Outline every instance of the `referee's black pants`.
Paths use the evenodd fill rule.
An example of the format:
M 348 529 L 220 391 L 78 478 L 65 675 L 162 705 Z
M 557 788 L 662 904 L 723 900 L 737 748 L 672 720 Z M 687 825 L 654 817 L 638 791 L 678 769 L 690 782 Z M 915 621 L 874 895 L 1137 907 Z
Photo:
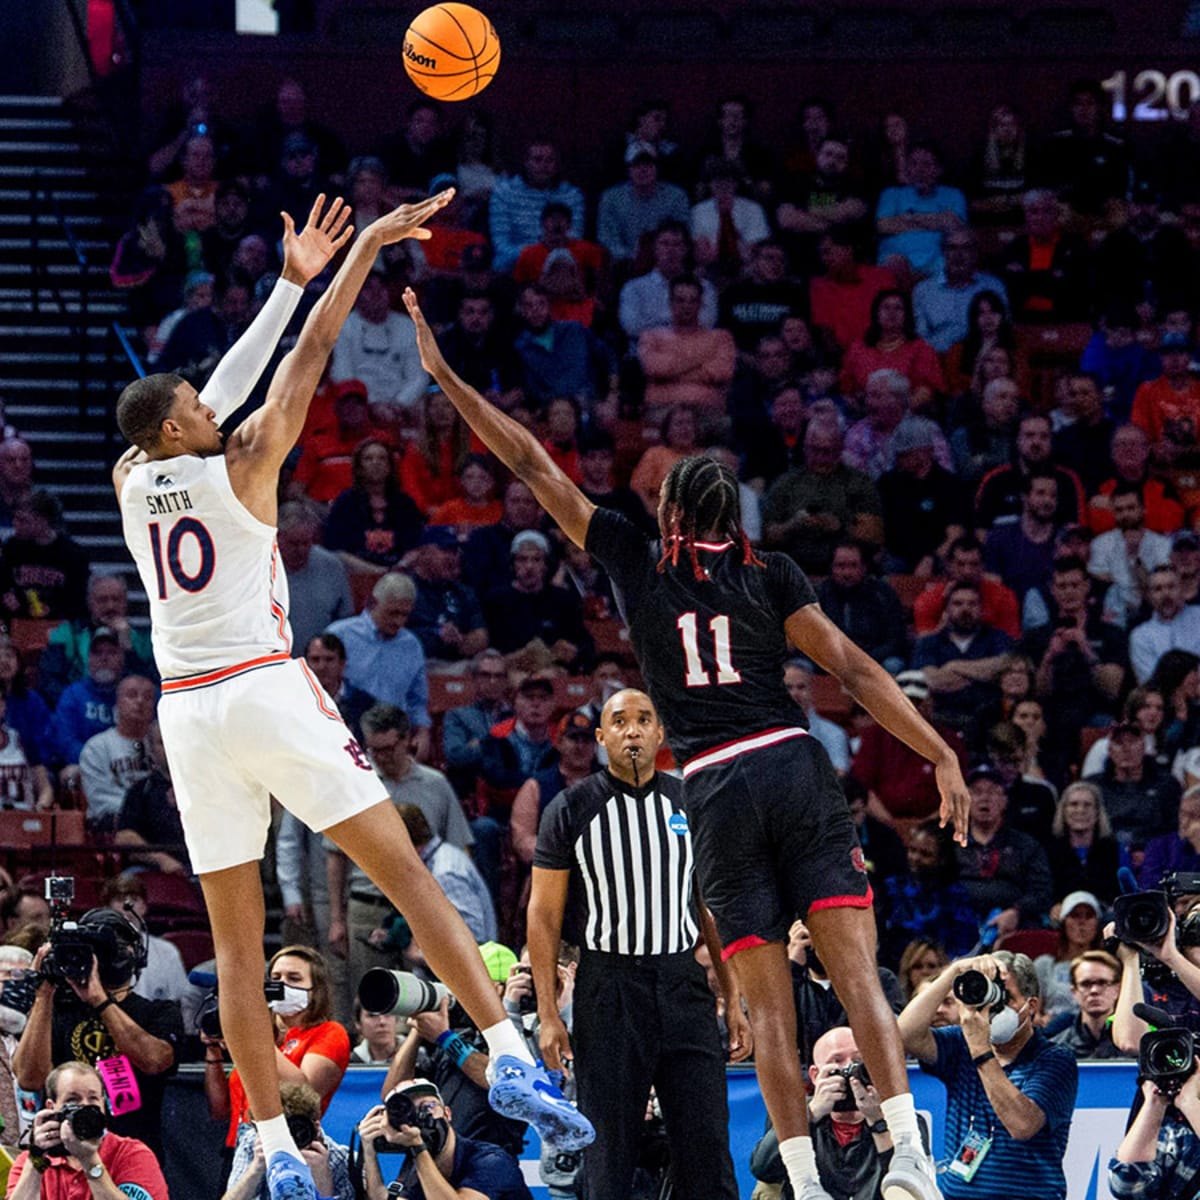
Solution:
M 575 982 L 572 1035 L 579 1108 L 595 1124 L 596 1141 L 584 1151 L 581 1176 L 584 1200 L 629 1200 L 651 1085 L 655 1089 L 664 1118 L 677 1200 L 737 1200 L 738 1192 L 730 1152 L 725 1060 L 712 996 L 704 972 L 691 953 L 642 957 L 584 951 Z

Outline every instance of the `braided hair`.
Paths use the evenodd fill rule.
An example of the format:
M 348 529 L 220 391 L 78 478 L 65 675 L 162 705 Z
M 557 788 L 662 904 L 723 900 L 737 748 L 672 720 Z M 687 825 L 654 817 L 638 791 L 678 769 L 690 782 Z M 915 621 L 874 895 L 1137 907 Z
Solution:
M 663 497 L 668 514 L 669 525 L 663 530 L 663 554 L 656 568 L 662 573 L 668 563 L 677 567 L 681 550 L 686 552 L 691 561 L 695 578 L 699 581 L 709 578 L 709 572 L 700 564 L 696 547 L 697 538 L 710 532 L 741 545 L 744 565 L 765 566 L 754 551 L 740 521 L 739 485 L 736 476 L 726 467 L 708 456 L 690 456 L 676 462 L 663 483 Z

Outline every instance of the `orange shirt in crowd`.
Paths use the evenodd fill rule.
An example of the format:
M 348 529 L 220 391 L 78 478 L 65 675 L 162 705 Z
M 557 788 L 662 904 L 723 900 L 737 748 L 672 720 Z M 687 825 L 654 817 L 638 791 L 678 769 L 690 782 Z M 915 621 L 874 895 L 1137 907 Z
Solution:
M 304 443 L 300 461 L 296 468 L 294 478 L 303 488 L 309 498 L 321 503 L 330 502 L 353 484 L 352 457 L 355 450 L 365 439 L 377 440 L 394 449 L 394 439 L 390 431 L 376 426 L 369 426 L 365 431 L 348 438 L 341 436 L 335 423 L 333 427 L 310 438 Z
M 1015 593 L 998 580 L 984 576 L 981 585 L 982 616 L 984 621 L 1015 639 L 1021 636 L 1019 606 Z M 945 602 L 946 581 L 932 582 L 916 599 L 913 608 L 914 627 L 918 635 L 936 632 L 941 624 Z
M 812 324 L 831 330 L 837 345 L 844 350 L 864 337 L 870 322 L 871 308 L 878 292 L 896 288 L 896 279 L 889 269 L 872 265 L 856 265 L 857 279 L 854 283 L 837 281 L 824 276 L 813 278 L 810 283 L 810 303 Z
M 429 521 L 430 525 L 445 525 L 470 528 L 495 524 L 501 520 L 503 515 L 503 503 L 499 500 L 493 500 L 481 505 L 473 503 L 464 498 L 455 498 L 436 506 L 430 515 Z
M 1131 422 L 1142 428 L 1153 443 L 1166 439 L 1182 445 L 1196 445 L 1200 439 L 1200 381 L 1190 377 L 1183 391 L 1175 389 L 1166 377 L 1162 377 L 1141 384 L 1136 391 L 1131 415 Z
M 406 450 L 400 466 L 400 479 L 402 488 L 413 500 L 423 513 L 429 514 L 439 505 L 462 497 L 462 490 L 457 474 L 454 447 L 448 442 L 438 448 L 438 470 L 435 474 L 426 457 L 415 445 L 410 445 Z
M 840 380 L 842 394 L 849 396 L 859 395 L 864 391 L 868 377 L 879 369 L 893 369 L 906 377 L 913 388 L 926 387 L 935 392 L 944 391 L 944 384 L 941 367 L 936 352 L 923 339 L 915 338 L 886 351 L 877 346 L 869 347 L 862 341 L 855 342 L 849 349 L 844 358 Z
M 1184 526 L 1185 510 L 1182 504 L 1168 494 L 1167 486 L 1159 479 L 1147 479 L 1142 488 L 1146 528 L 1154 532 L 1163 534 L 1175 532 Z M 1086 518 L 1088 526 L 1095 536 L 1115 528 L 1110 498 L 1118 485 L 1116 478 L 1103 482 L 1088 504 Z

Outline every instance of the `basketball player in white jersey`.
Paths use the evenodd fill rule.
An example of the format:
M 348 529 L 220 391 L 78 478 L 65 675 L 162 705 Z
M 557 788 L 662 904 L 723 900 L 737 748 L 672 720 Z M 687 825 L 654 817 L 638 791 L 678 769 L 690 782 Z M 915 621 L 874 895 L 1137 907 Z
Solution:
M 421 224 L 452 199 L 450 189 L 419 204 L 400 207 L 363 230 L 270 384 L 265 402 L 223 441 L 218 425 L 240 404 L 263 369 L 303 287 L 350 238 L 349 209 L 319 197 L 301 234 L 285 213 L 284 269 L 275 294 L 201 394 L 176 375 L 154 375 L 128 385 L 117 403 L 118 426 L 133 445 L 113 470 L 125 535 L 151 603 L 153 649 L 163 680 L 159 720 L 188 846 L 207 901 L 216 950 L 222 1026 L 262 1142 L 272 1200 L 310 1200 L 316 1193 L 282 1116 L 279 1089 L 281 1059 L 262 990 L 264 909 L 259 870 L 270 818 L 271 794 L 315 830 L 324 832 L 371 877 L 409 921 L 428 961 L 487 1037 L 495 1108 L 536 1125 L 546 1140 L 570 1151 L 592 1140 L 592 1127 L 535 1066 L 504 1012 L 468 930 L 419 859 L 401 820 L 363 752 L 303 659 L 291 659 L 286 578 L 278 563 L 275 535 L 279 470 L 297 440 L 328 356 L 380 248 L 406 238 L 428 238 Z

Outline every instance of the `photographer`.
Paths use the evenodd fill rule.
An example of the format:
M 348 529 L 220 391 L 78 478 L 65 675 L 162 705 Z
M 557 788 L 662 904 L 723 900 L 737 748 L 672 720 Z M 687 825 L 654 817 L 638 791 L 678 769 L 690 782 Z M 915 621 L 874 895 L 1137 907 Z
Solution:
M 1200 1126 L 1200 1076 L 1193 1073 L 1172 1097 L 1172 1088 L 1163 1089 L 1158 1081 L 1146 1077 L 1141 1084 L 1142 1106 L 1131 1122 L 1109 1165 L 1109 1184 L 1112 1195 L 1117 1198 L 1136 1197 L 1140 1200 L 1169 1200 L 1196 1195 L 1200 1166 L 1200 1140 L 1196 1131 Z
M 814 1087 L 809 1103 L 809 1118 L 820 1182 L 833 1200 L 878 1200 L 884 1173 L 890 1161 L 893 1145 L 880 1105 L 878 1093 L 870 1083 L 851 1028 L 839 1025 L 823 1034 L 812 1047 L 813 1063 L 808 1074 Z M 768 1128 L 750 1157 L 751 1174 L 766 1184 L 782 1184 L 781 1200 L 793 1200 L 793 1194 L 778 1147 L 778 1138 L 773 1128 Z M 928 1131 L 923 1128 L 923 1139 L 928 1145 Z
M 1006 1200 L 1020 1195 L 1045 1200 L 1064 1200 L 1067 1191 L 1063 1165 L 1078 1083 L 1078 1067 L 1070 1049 L 1051 1043 L 1035 1026 L 1041 1003 L 1036 971 L 1027 956 L 1000 951 L 995 954 L 955 961 L 900 1013 L 899 1026 L 906 1051 L 916 1056 L 924 1070 L 944 1082 L 947 1092 L 945 1144 L 953 1162 L 938 1181 L 948 1200 Z M 959 1011 L 959 1026 L 930 1029 L 938 1008 L 953 988 Z
M 138 1140 L 111 1132 L 111 1119 L 106 1118 L 106 1100 L 103 1082 L 94 1068 L 80 1061 L 68 1061 L 51 1071 L 45 1081 L 46 1105 L 35 1117 L 27 1149 L 19 1155 L 8 1173 L 7 1200 L 67 1200 L 89 1195 L 96 1200 L 167 1200 L 168 1190 L 158 1163 L 148 1147 Z
M 178 1003 L 148 1000 L 133 993 L 134 976 L 145 962 L 144 938 L 123 915 L 108 909 L 92 909 L 79 919 L 74 930 L 60 926 L 38 950 L 32 965 L 42 978 L 12 1063 L 19 1086 L 31 1091 L 43 1089 L 54 1065 L 81 1058 L 93 1065 L 107 1058 L 124 1057 L 130 1064 L 140 1097 L 140 1105 L 112 1119 L 112 1132 L 145 1142 L 162 1159 L 160 1118 L 166 1079 L 176 1066 L 176 1048 L 183 1035 Z M 87 971 L 65 973 L 61 967 L 80 965 L 90 957 Z M 79 963 L 61 961 L 67 950 Z
M 350 1177 L 347 1147 L 336 1142 L 323 1132 L 320 1125 L 320 1098 L 309 1084 L 290 1083 L 281 1085 L 280 1092 L 284 1116 L 302 1157 L 311 1169 L 318 1196 L 331 1200 L 354 1200 L 355 1194 Z M 268 1200 L 265 1153 L 255 1126 L 248 1122 L 240 1127 L 227 1187 L 223 1200 Z
M 465 1200 L 532 1200 L 516 1159 L 499 1147 L 459 1136 L 451 1124 L 452 1112 L 445 1104 L 437 1087 L 427 1079 L 406 1079 L 391 1091 L 384 1104 L 371 1109 L 358 1126 L 363 1148 L 363 1175 L 366 1200 Z M 376 1138 L 406 1155 L 393 1185 L 384 1183 Z

